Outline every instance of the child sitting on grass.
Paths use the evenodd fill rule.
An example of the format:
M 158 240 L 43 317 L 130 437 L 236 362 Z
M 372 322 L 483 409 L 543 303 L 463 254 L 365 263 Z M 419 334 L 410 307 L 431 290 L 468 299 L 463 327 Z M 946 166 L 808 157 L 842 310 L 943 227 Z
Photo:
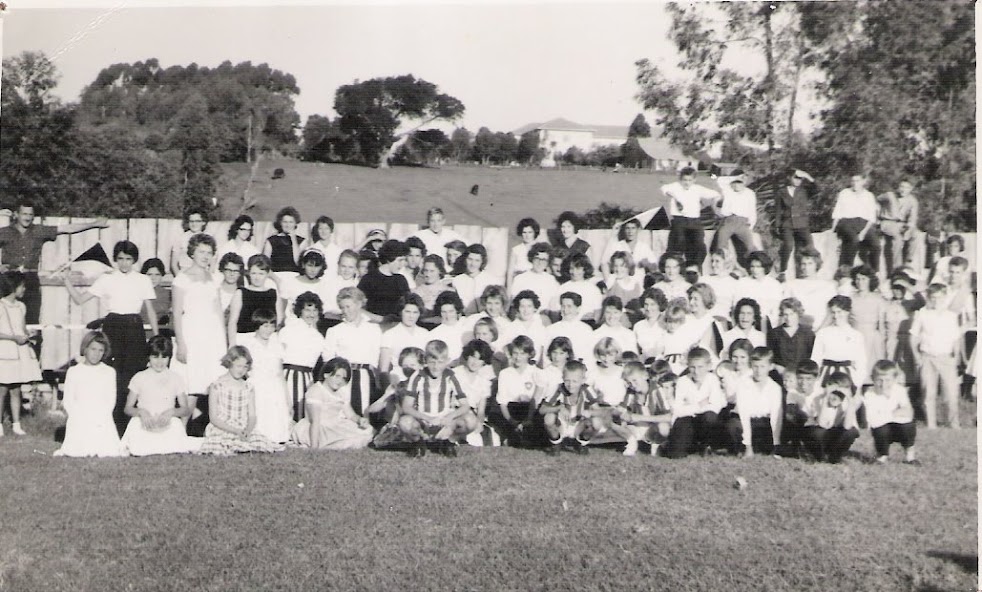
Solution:
M 506 347 L 511 365 L 502 370 L 498 377 L 498 385 L 495 404 L 488 412 L 492 423 L 500 432 L 504 441 L 513 446 L 520 446 L 527 443 L 533 430 L 533 419 L 535 412 L 535 401 L 540 399 L 541 380 L 538 375 L 539 371 L 534 364 L 535 346 L 530 338 L 524 335 L 519 335 Z
M 466 396 L 453 372 L 449 368 L 450 358 L 447 344 L 439 340 L 432 340 L 426 345 L 424 368 L 412 376 L 403 395 L 399 426 L 406 438 L 414 443 L 409 453 L 413 456 L 424 456 L 426 447 L 424 440 L 429 439 L 437 451 L 448 456 L 457 456 L 457 439 L 463 438 L 477 425 L 477 421 L 468 404 Z
M 314 383 L 306 392 L 306 414 L 292 429 L 291 440 L 300 446 L 316 449 L 344 450 L 365 448 L 372 440 L 374 434 L 367 418 L 358 416 L 351 407 L 349 398 L 343 389 L 351 379 L 351 366 L 344 358 L 332 358 L 317 369 Z
M 720 426 L 718 415 L 725 405 L 725 399 L 717 377 L 710 373 L 711 354 L 703 348 L 693 348 L 687 355 L 688 374 L 679 378 L 676 384 L 672 426 L 667 441 L 664 446 L 664 456 L 673 459 L 683 458 L 692 452 L 703 451 L 715 441 L 719 439 Z
M 671 425 L 671 407 L 661 395 L 658 384 L 650 380 L 648 371 L 640 362 L 632 361 L 624 365 L 623 376 L 628 385 L 627 394 L 621 405 L 621 411 L 618 419 L 620 426 L 615 425 L 614 431 L 623 430 L 627 432 L 627 446 L 623 452 L 624 456 L 633 456 L 637 453 L 639 441 L 650 445 L 652 457 L 657 455 L 658 446 L 668 437 Z
M 482 445 L 484 441 L 482 437 L 486 431 L 490 436 L 490 429 L 486 430 L 487 405 L 491 394 L 492 382 L 495 378 L 492 366 L 493 352 L 490 345 L 483 341 L 475 339 L 464 345 L 461 358 L 461 363 L 453 371 L 467 398 L 467 403 L 474 415 L 474 422 L 467 435 L 467 442 Z
M 818 364 L 810 359 L 800 361 L 793 374 L 795 379 L 793 383 L 786 383 L 787 391 L 785 396 L 784 417 L 782 429 L 782 446 L 779 454 L 786 457 L 795 458 L 799 456 L 803 441 L 805 426 L 808 416 L 808 410 L 812 399 L 823 392 L 818 382 L 818 378 L 820 371 Z M 792 376 L 789 368 L 785 376 Z
M 171 338 L 158 335 L 150 338 L 148 343 L 149 367 L 133 376 L 129 383 L 128 394 L 124 410 L 127 415 L 133 418 L 129 423 L 122 439 L 123 449 L 133 456 L 143 456 L 159 454 L 188 453 L 197 451 L 201 445 L 201 439 L 188 437 L 181 417 L 190 415 L 191 411 L 187 397 L 187 390 L 184 378 L 168 367 L 174 351 Z
M 746 458 L 753 457 L 756 453 L 771 454 L 779 444 L 783 419 L 782 394 L 780 386 L 770 378 L 772 352 L 764 347 L 754 348 L 751 358 L 751 378 L 739 380 L 736 390 L 736 404 L 735 413 L 738 417 L 730 417 L 726 425 L 731 452 L 737 453 L 742 452 Z
M 858 406 L 853 395 L 853 383 L 848 373 L 834 371 L 825 381 L 823 392 L 812 398 L 807 410 L 808 416 L 804 430 L 804 445 L 812 459 L 819 462 L 826 461 L 832 464 L 838 464 L 854 442 L 859 437 L 857 413 Z
M 896 442 L 901 444 L 905 451 L 905 462 L 909 464 L 920 464 L 916 457 L 914 444 L 916 436 L 916 426 L 914 420 L 914 413 L 906 389 L 898 381 L 899 371 L 895 362 L 888 360 L 879 360 L 874 364 L 872 372 L 872 387 L 866 389 L 862 399 L 865 410 L 866 419 L 871 429 L 877 456 L 876 461 L 881 464 L 887 464 L 890 444 Z
M 205 437 L 199 452 L 203 454 L 226 455 L 248 452 L 276 452 L 284 449 L 283 445 L 274 443 L 264 436 L 254 431 L 257 419 L 254 387 L 245 379 L 252 365 L 252 358 L 248 350 L 241 346 L 232 346 L 221 360 L 228 372 L 210 385 L 208 391 L 208 398 L 210 421 L 205 431 Z
M 596 360 L 596 371 L 591 373 L 591 386 L 601 401 L 606 405 L 613 407 L 621 404 L 626 394 L 626 386 L 622 374 L 622 368 L 618 363 L 622 355 L 622 351 L 618 342 L 612 337 L 601 338 L 596 344 L 593 353 Z
M 583 454 L 588 452 L 578 439 L 584 428 L 585 410 L 596 398 L 586 383 L 586 366 L 578 360 L 568 361 L 563 370 L 563 379 L 561 384 L 547 397 L 542 402 L 538 410 L 543 417 L 546 431 L 552 445 L 545 449 L 548 454 L 555 455 L 564 449 Z
M 116 371 L 103 362 L 110 357 L 110 344 L 104 333 L 92 331 L 84 337 L 81 344 L 82 361 L 68 369 L 64 388 L 63 407 L 68 416 L 64 441 L 61 447 L 54 452 L 54 456 L 84 457 L 93 456 L 108 457 L 121 456 L 123 451 L 112 413 L 116 403 Z

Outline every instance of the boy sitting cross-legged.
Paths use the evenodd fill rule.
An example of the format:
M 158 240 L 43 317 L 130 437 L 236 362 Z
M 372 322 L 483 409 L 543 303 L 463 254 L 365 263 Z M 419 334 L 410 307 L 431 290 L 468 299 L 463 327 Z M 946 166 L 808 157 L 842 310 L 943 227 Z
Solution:
M 587 448 L 581 444 L 577 438 L 583 429 L 586 408 L 597 399 L 586 383 L 586 366 L 578 360 L 573 360 L 566 363 L 563 372 L 563 380 L 552 395 L 544 399 L 539 407 L 539 412 L 544 418 L 545 428 L 552 445 L 545 450 L 551 455 L 558 454 L 563 448 L 582 454 L 587 454 Z
M 410 452 L 414 456 L 422 456 L 425 452 L 425 438 L 434 441 L 436 450 L 448 456 L 456 456 L 457 444 L 454 440 L 464 438 L 477 421 L 455 375 L 448 367 L 450 362 L 449 349 L 444 341 L 434 340 L 426 344 L 424 368 L 417 372 L 411 377 L 403 395 L 401 416 L 399 420 L 399 428 L 414 445 Z
M 717 377 L 710 372 L 710 354 L 706 349 L 696 347 L 687 354 L 688 374 L 679 378 L 676 384 L 672 426 L 666 443 L 663 447 L 665 457 L 674 459 L 683 458 L 692 452 L 703 451 L 715 441 L 719 439 L 720 425 L 718 414 L 725 405 L 725 398 Z
M 623 376 L 628 385 L 627 394 L 621 405 L 622 410 L 618 418 L 620 425 L 613 427 L 615 431 L 621 430 L 627 432 L 627 446 L 623 452 L 624 456 L 633 456 L 637 453 L 639 440 L 651 445 L 651 454 L 656 456 L 659 445 L 668 437 L 671 425 L 671 405 L 663 395 L 668 386 L 660 389 L 657 379 L 649 378 L 648 370 L 639 362 L 631 361 L 624 365 Z

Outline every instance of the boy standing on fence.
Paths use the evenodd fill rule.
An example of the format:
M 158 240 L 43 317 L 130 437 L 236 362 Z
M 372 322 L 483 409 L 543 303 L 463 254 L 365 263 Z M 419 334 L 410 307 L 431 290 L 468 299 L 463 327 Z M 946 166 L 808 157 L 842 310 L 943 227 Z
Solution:
M 23 299 L 26 309 L 26 324 L 38 324 L 41 305 L 41 292 L 38 274 L 42 247 L 45 242 L 56 240 L 58 234 L 73 234 L 92 229 L 108 227 L 108 221 L 103 217 L 89 223 L 62 224 L 57 226 L 43 225 L 34 225 L 35 209 L 32 202 L 22 198 L 15 207 L 10 225 L 0 229 L 0 273 L 15 269 L 24 273 L 26 290 Z

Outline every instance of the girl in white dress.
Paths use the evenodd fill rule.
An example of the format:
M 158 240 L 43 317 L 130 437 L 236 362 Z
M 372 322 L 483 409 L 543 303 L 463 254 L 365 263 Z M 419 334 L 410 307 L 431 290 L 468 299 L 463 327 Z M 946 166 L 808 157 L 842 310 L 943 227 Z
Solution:
M 300 446 L 318 449 L 345 450 L 364 448 L 371 442 L 374 434 L 367 418 L 358 416 L 351 407 L 349 398 L 344 388 L 350 380 L 351 374 L 350 364 L 342 358 L 333 358 L 324 364 L 319 370 L 318 380 L 312 385 L 306 395 L 307 415 L 294 426 L 291 439 Z
M 123 450 L 113 417 L 113 411 L 116 401 L 116 371 L 102 361 L 110 355 L 109 340 L 100 332 L 90 332 L 83 338 L 81 346 L 82 361 L 68 369 L 64 387 L 63 407 L 68 416 L 64 442 L 53 456 L 85 457 L 92 456 L 108 457 L 123 456 Z
M 291 423 L 287 392 L 283 372 L 283 348 L 276 332 L 276 316 L 273 311 L 266 309 L 258 309 L 252 315 L 252 320 L 259 326 L 254 334 L 240 335 L 237 343 L 247 348 L 254 361 L 247 381 L 253 386 L 255 393 L 256 420 L 255 432 L 266 437 L 274 443 L 284 443 L 289 439 Z
M 317 323 L 320 319 L 323 308 L 320 296 L 311 292 L 304 292 L 297 297 L 294 303 L 292 313 L 299 321 L 287 324 L 279 333 L 279 339 L 283 348 L 283 361 L 285 377 L 292 407 L 293 421 L 298 421 L 304 417 L 305 409 L 304 396 L 313 381 L 313 371 L 321 354 L 324 344 L 324 339 L 317 329 Z
M 558 293 L 559 283 L 549 270 L 552 257 L 552 249 L 547 242 L 533 244 L 529 250 L 528 258 L 531 264 L 531 269 L 516 276 L 513 281 L 510 292 L 514 295 L 527 290 L 534 292 L 538 297 L 541 306 L 548 308 L 553 302 Z M 545 344 L 536 343 L 536 347 L 543 348 Z
M 866 342 L 861 332 L 851 326 L 852 299 L 847 296 L 838 295 L 829 300 L 826 325 L 817 331 L 811 357 L 821 368 L 821 377 L 823 381 L 829 375 L 836 371 L 847 372 L 856 386 L 868 383 L 869 362 L 867 358 Z
M 215 251 L 215 241 L 210 235 L 199 234 L 192 237 L 188 245 L 188 252 L 193 264 L 175 278 L 172 286 L 173 302 L 173 320 L 176 342 L 175 361 L 183 365 L 188 391 L 188 401 L 194 418 L 199 396 L 205 396 L 211 383 L 224 374 L 221 360 L 227 349 L 225 333 L 224 316 L 220 305 L 219 280 L 213 276 L 210 270 Z
M 677 299 L 682 299 L 687 301 L 687 291 L 691 284 L 686 281 L 682 275 L 682 271 L 684 263 L 684 256 L 678 253 L 670 252 L 666 252 L 661 257 L 659 261 L 659 268 L 665 279 L 654 284 L 654 287 L 660 289 L 665 295 L 669 303 Z
M 21 384 L 41 381 L 41 370 L 34 351 L 30 344 L 25 322 L 26 314 L 26 305 L 19 300 L 24 296 L 26 289 L 24 275 L 20 272 L 12 271 L 0 276 L 0 409 L 2 411 L 5 397 L 9 392 L 12 424 L 12 430 L 15 435 L 26 435 L 19 422 L 21 406 Z M 0 436 L 4 435 L 2 423 L 0 423 Z
M 168 367 L 173 354 L 173 345 L 170 338 L 155 335 L 148 342 L 149 357 L 148 368 L 134 375 L 129 384 L 129 391 L 125 406 L 125 413 L 132 418 L 122 438 L 123 449 L 130 455 L 139 456 L 196 452 L 200 448 L 202 439 L 187 436 L 181 418 L 190 414 L 184 377 Z

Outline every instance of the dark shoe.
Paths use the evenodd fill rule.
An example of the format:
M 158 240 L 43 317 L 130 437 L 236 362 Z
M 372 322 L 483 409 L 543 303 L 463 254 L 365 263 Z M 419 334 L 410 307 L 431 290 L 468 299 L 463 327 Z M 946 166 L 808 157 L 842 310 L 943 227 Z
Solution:
M 575 444 L 574 450 L 577 454 L 582 455 L 588 455 L 589 451 L 588 447 L 581 442 L 574 440 Z
M 421 441 L 418 441 L 411 444 L 409 449 L 408 454 L 411 458 L 420 458 L 425 456 L 426 452 L 426 447 L 425 443 Z
M 443 441 L 441 449 L 441 453 L 445 456 L 449 458 L 456 458 L 458 455 L 458 445 L 451 441 Z

